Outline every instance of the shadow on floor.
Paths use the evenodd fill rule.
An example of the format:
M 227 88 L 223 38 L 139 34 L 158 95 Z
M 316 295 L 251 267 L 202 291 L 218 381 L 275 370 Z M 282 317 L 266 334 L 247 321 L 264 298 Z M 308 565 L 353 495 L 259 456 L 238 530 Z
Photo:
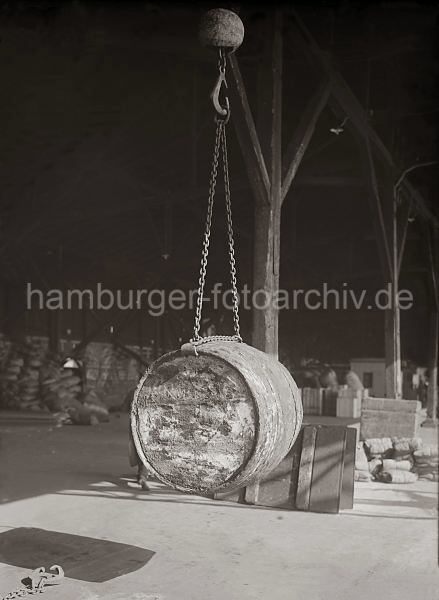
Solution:
M 23 568 L 34 569 L 44 565 L 48 569 L 55 564 L 59 564 L 64 570 L 66 577 L 89 582 L 101 583 L 132 572 L 142 568 L 156 554 L 152 550 L 106 540 L 45 530 L 36 528 L 16 528 L 0 534 L 0 561 L 7 564 Z

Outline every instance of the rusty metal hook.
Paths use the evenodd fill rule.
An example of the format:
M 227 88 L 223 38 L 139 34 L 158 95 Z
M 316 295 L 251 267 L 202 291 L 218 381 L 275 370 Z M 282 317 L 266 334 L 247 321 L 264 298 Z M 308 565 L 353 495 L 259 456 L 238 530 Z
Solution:
M 52 565 L 50 568 L 51 573 L 47 573 L 48 577 L 48 583 L 53 584 L 59 583 L 64 577 L 64 571 L 62 567 L 58 565 Z
M 62 568 L 58 565 L 52 565 L 49 571 L 46 571 L 44 567 L 40 567 L 32 572 L 31 577 L 31 589 L 41 591 L 45 585 L 49 585 L 58 584 L 64 577 L 64 572 Z
M 219 116 L 227 119 L 230 113 L 230 106 L 228 98 L 226 94 L 224 98 L 225 102 L 225 106 L 221 106 L 219 99 L 220 94 L 222 86 L 226 89 L 228 88 L 224 70 L 220 70 L 220 73 L 217 80 L 214 88 L 210 96 L 213 102 L 214 107 Z

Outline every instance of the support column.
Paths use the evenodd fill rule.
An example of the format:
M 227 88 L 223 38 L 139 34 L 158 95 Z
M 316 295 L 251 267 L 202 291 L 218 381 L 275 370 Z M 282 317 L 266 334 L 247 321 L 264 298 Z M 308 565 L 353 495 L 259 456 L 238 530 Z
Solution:
M 363 137 L 356 135 L 368 189 L 368 196 L 383 275 L 383 283 L 391 286 L 390 302 L 391 306 L 384 311 L 385 365 L 385 393 L 387 398 L 400 398 L 402 394 L 402 382 L 400 344 L 400 317 L 398 305 L 398 265 L 399 259 L 397 225 L 397 204 L 392 183 L 388 175 L 384 178 L 383 187 L 379 188 L 374 160 L 368 136 Z
M 390 276 L 391 280 L 391 306 L 389 310 L 386 310 L 385 319 L 385 352 L 386 374 L 385 384 L 387 397 L 399 399 L 402 398 L 401 344 L 400 343 L 400 312 L 398 303 L 399 281 L 399 257 L 398 234 L 397 207 L 397 203 L 395 194 L 393 194 L 392 201 L 391 224 L 390 229 L 389 242 L 392 263 Z
M 255 347 L 276 357 L 278 353 L 278 311 L 274 308 L 273 296 L 279 290 L 279 249 L 280 227 L 280 210 L 272 206 L 262 206 L 256 203 L 255 210 L 255 230 L 254 253 L 253 282 L 253 290 L 255 294 L 255 304 L 261 308 L 253 307 L 252 337 L 252 343 Z
M 280 240 L 280 231 L 282 196 L 282 154 L 281 150 L 282 118 L 282 18 L 281 11 L 276 11 L 273 20 L 271 40 L 271 60 L 261 66 L 259 92 L 258 134 L 270 181 L 269 203 L 257 202 L 255 206 L 255 223 L 253 289 L 257 293 L 256 302 L 261 308 L 253 307 L 252 343 L 256 347 L 276 357 L 278 353 L 278 311 L 274 304 L 273 298 L 278 294 L 279 286 Z
M 430 317 L 430 333 L 429 356 L 429 382 L 427 402 L 427 411 L 428 423 L 433 425 L 437 423 L 438 398 L 438 381 L 439 337 L 439 288 L 437 279 L 438 275 L 439 256 L 438 255 L 438 230 L 433 226 L 432 231 L 427 224 L 427 234 L 428 250 L 430 266 L 430 272 L 432 299 L 432 309 Z
M 47 313 L 48 323 L 47 321 L 48 329 L 49 351 L 53 353 L 58 353 L 60 349 L 60 314 L 59 310 L 48 310 Z
M 429 365 L 429 383 L 427 401 L 427 416 L 429 420 L 434 423 L 437 422 L 438 396 L 438 367 L 439 325 L 439 312 L 437 308 L 432 311 L 430 319 L 431 323 L 430 338 Z

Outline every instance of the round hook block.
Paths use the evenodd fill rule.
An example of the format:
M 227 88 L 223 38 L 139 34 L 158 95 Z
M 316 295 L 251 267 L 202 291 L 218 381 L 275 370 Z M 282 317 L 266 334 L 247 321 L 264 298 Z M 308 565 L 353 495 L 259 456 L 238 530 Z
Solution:
M 238 15 L 232 11 L 220 8 L 210 10 L 204 15 L 200 23 L 199 30 L 199 38 L 202 45 L 213 48 L 224 48 L 233 51 L 237 49 L 242 43 L 244 38 L 244 26 Z

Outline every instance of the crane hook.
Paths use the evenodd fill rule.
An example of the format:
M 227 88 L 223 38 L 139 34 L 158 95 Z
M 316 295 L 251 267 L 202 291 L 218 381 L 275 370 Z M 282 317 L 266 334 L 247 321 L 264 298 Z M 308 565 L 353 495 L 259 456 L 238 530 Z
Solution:
M 214 107 L 219 116 L 223 118 L 227 121 L 230 115 L 230 106 L 228 98 L 226 94 L 224 98 L 225 102 L 225 106 L 221 106 L 219 98 L 222 85 L 226 89 L 228 88 L 224 70 L 221 70 L 214 88 L 211 94 L 211 98 L 213 102 Z

